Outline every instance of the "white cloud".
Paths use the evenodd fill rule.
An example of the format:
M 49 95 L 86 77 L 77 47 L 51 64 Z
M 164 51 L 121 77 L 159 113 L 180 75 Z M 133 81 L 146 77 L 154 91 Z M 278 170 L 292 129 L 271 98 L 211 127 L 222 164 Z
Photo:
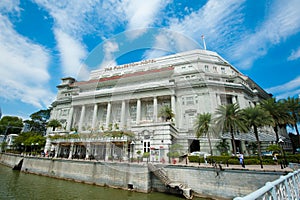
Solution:
M 46 9 L 49 13 L 54 19 L 55 23 L 55 28 L 62 30 L 62 31 L 71 35 L 76 35 L 80 37 L 82 34 L 87 33 L 93 32 L 95 30 L 92 22 L 89 16 L 93 11 L 100 3 L 96 1 L 91 0 L 79 1 L 73 2 L 75 1 L 60 0 L 62 1 L 50 0 L 34 0 L 38 5 Z
M 225 1 L 211 0 L 198 10 L 194 11 L 187 15 L 183 19 L 173 18 L 169 18 L 169 31 L 161 31 L 156 38 L 153 51 L 148 51 L 145 57 L 150 57 L 153 55 L 160 55 L 164 53 L 159 50 L 155 50 L 161 48 L 171 50 L 171 52 L 177 52 L 191 50 L 199 47 L 199 42 L 202 46 L 201 35 L 204 34 L 208 40 L 207 45 L 208 49 L 215 49 L 216 46 L 229 46 L 233 41 L 234 27 L 242 23 L 242 16 L 238 13 L 245 1 L 237 1 L 233 0 Z
M 19 2 L 20 4 L 19 0 L 1 0 L 0 3 L 0 12 L 3 13 L 17 12 L 18 13 L 20 11 L 19 6 Z
M 85 59 L 87 53 L 83 45 L 78 41 L 77 40 L 66 33 L 60 30 L 55 29 L 57 30 L 54 31 L 57 42 L 58 49 L 60 53 L 61 60 L 63 69 L 63 74 L 66 76 L 70 76 L 77 77 L 78 74 L 82 63 L 83 59 Z
M 6 99 L 10 99 L 21 100 L 21 101 L 35 106 L 40 108 L 44 106 L 48 106 L 50 102 L 48 98 L 53 98 L 53 93 L 45 88 L 50 78 L 47 69 L 49 61 L 49 56 L 47 50 L 43 47 L 32 42 L 16 32 L 7 17 L 0 15 L 0 56 L 0 72 L 1 76 L 0 89 L 0 95 Z
M 128 22 L 127 26 L 127 30 L 134 30 L 132 29 L 138 30 L 133 34 L 129 35 L 129 39 L 134 39 L 143 34 L 146 29 L 144 28 L 149 28 L 149 26 L 152 26 L 157 18 L 157 16 L 163 8 L 167 5 L 168 1 L 154 0 L 149 1 L 131 0 L 125 0 L 122 2 L 123 6 L 122 7 L 124 10 L 127 22 Z
M 117 65 L 116 61 L 115 60 L 114 53 L 118 51 L 119 49 L 119 47 L 117 43 L 113 41 L 108 41 L 104 43 L 103 47 L 104 57 L 102 62 L 99 67 L 100 68 L 112 67 Z
M 268 91 L 268 92 L 273 94 L 278 98 L 276 99 L 281 99 L 286 98 L 290 96 L 294 96 L 296 94 L 300 94 L 300 76 L 299 76 L 294 79 L 288 82 L 278 86 L 272 87 L 265 90 Z
M 295 52 L 294 49 L 291 53 L 291 54 L 288 58 L 289 61 L 296 60 L 300 58 L 300 48 L 298 48 Z
M 286 38 L 299 32 L 300 28 L 299 1 L 297 0 L 291 0 L 283 4 L 281 0 L 277 0 L 272 4 L 268 10 L 267 16 L 264 22 L 258 27 L 254 33 L 245 34 L 241 40 L 229 51 L 232 57 L 237 61 L 240 68 L 250 68 L 255 60 L 267 54 L 269 48 L 273 46 L 278 44 L 286 39 Z

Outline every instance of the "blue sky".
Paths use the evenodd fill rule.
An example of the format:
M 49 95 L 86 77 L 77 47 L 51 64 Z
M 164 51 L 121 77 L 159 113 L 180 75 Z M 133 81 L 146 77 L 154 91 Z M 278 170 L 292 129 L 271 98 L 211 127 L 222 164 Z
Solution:
M 251 0 L 185 0 L 181 1 L 173 0 L 153 0 L 149 1 L 133 0 L 108 0 L 104 1 L 88 0 L 83 1 L 69 0 L 20 0 L 0 0 L 0 105 L 3 115 L 10 115 L 19 116 L 25 119 L 38 110 L 48 108 L 55 98 L 57 92 L 56 87 L 60 82 L 60 78 L 71 76 L 81 80 L 88 80 L 89 70 L 152 58 L 169 54 L 203 47 L 200 35 L 205 35 L 207 49 L 218 53 L 244 74 L 250 77 L 268 92 L 272 94 L 278 99 L 300 95 L 300 7 L 299 0 L 264 0 L 255 1 Z

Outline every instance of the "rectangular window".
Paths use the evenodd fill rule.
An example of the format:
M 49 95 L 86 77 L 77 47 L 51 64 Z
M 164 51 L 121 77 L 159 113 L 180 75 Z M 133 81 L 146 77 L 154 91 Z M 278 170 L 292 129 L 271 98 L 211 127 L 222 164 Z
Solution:
M 137 109 L 136 105 L 131 105 L 130 108 L 130 116 L 132 121 L 136 121 L 136 107 Z
M 223 67 L 221 67 L 221 70 L 222 74 L 225 74 L 225 68 Z
M 143 142 L 144 150 L 144 154 L 146 152 L 150 152 L 150 141 L 145 141 Z
M 206 65 L 204 67 L 206 72 L 207 71 L 208 72 L 209 71 L 209 67 L 210 66 Z
M 216 72 L 217 72 L 217 67 L 215 66 L 213 66 L 213 71 Z
M 153 104 L 149 104 L 151 103 L 147 104 L 146 105 L 146 119 L 148 120 L 152 120 L 153 116 Z

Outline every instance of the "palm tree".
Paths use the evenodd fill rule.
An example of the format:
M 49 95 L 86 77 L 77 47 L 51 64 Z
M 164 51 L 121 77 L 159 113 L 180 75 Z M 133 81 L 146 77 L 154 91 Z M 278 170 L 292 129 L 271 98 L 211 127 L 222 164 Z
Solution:
M 161 108 L 159 112 L 159 115 L 157 116 L 161 117 L 164 121 L 172 120 L 171 119 L 175 116 L 171 108 L 167 105 L 166 105 L 162 107 Z
M 291 126 L 295 129 L 298 136 L 298 143 L 300 143 L 300 136 L 297 124 L 298 121 L 299 123 L 300 117 L 300 99 L 298 98 L 293 98 L 289 97 L 285 100 L 283 100 L 284 105 L 288 106 L 287 107 L 287 109 L 291 117 Z
M 253 129 L 256 139 L 258 149 L 258 153 L 260 161 L 261 168 L 263 168 L 261 152 L 261 147 L 258 132 L 258 128 L 261 127 L 269 125 L 274 126 L 274 121 L 272 117 L 269 112 L 266 111 L 259 106 L 254 106 L 256 107 L 250 107 L 243 109 L 242 114 L 243 118 L 249 129 L 253 128 Z
M 54 119 L 53 119 L 49 121 L 47 125 L 48 127 L 52 127 L 52 131 L 55 131 L 56 128 L 61 126 L 61 124 L 58 120 Z
M 202 136 L 207 136 L 209 144 L 210 152 L 211 155 L 213 155 L 212 152 L 212 148 L 210 138 L 209 129 L 211 125 L 212 118 L 210 113 L 202 113 L 204 114 L 199 114 L 196 119 L 195 123 L 196 137 L 198 138 Z
M 276 135 L 276 143 L 278 143 L 279 139 L 279 137 L 278 128 L 285 127 L 288 122 L 289 124 L 290 118 L 285 105 L 281 102 L 277 102 L 275 98 L 268 98 L 270 99 L 263 100 L 261 103 L 261 107 L 265 110 L 269 112 L 272 117 L 274 121 L 274 125 L 273 128 Z
M 221 105 L 216 111 L 216 117 L 215 119 L 217 127 L 221 128 L 224 132 L 230 132 L 231 136 L 233 150 L 233 154 L 236 154 L 236 147 L 234 134 L 239 130 L 240 131 L 247 131 L 247 128 L 243 122 L 241 118 L 241 110 L 238 104 L 234 104 Z

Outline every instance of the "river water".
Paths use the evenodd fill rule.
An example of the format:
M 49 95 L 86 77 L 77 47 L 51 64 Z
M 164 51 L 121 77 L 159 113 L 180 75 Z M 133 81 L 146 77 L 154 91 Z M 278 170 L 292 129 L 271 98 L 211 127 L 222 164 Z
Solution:
M 27 174 L 19 171 L 15 171 L 8 167 L 4 166 L 0 164 L 0 200 L 41 200 L 45 199 L 50 200 L 50 199 L 61 200 L 121 200 L 167 200 L 184 199 L 180 197 L 167 194 L 154 192 L 147 194 L 134 192 L 91 185 L 69 181 L 62 180 L 41 176 L 31 174 Z M 202 200 L 199 198 L 195 198 L 193 199 Z

